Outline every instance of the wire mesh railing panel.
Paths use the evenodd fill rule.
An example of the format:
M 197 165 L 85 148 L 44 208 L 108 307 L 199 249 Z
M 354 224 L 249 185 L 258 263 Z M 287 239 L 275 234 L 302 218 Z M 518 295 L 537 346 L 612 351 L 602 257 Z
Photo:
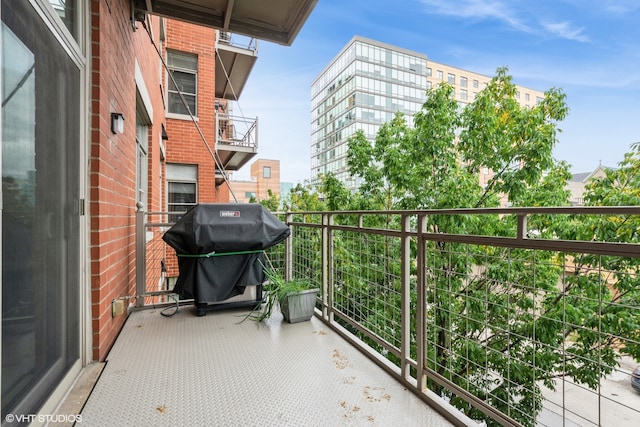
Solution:
M 292 229 L 292 263 L 291 270 L 292 278 L 307 280 L 322 290 L 322 254 L 321 239 L 322 241 L 321 229 L 317 228 L 309 228 L 294 226 Z
M 606 265 L 626 264 L 621 257 L 575 256 L 546 251 L 435 242 L 426 242 L 426 308 L 425 367 L 525 426 L 548 425 L 570 421 L 583 425 L 600 425 L 606 412 L 628 413 L 628 417 L 640 417 L 639 409 L 620 399 L 618 394 L 608 395 L 602 391 L 613 373 L 627 385 L 630 379 L 628 370 L 617 368 L 626 363 L 624 353 L 633 353 L 638 345 L 637 328 L 621 324 L 637 318 L 638 302 L 624 297 L 629 287 L 637 286 L 637 271 L 609 270 Z M 430 379 L 428 387 L 475 419 L 486 419 L 482 411 L 467 403 L 454 388 Z M 538 419 L 544 413 L 549 424 Z M 490 426 L 497 421 L 485 420 Z
M 334 295 L 334 309 L 343 317 L 351 321 L 352 330 L 354 324 L 358 325 L 357 329 L 361 329 L 356 334 L 380 351 L 383 355 L 398 354 L 400 345 L 400 332 L 402 328 L 401 287 L 400 274 L 401 246 L 399 237 L 368 234 L 357 231 L 334 231 L 334 237 L 332 241 L 332 256 Z M 368 331 L 378 339 L 377 343 L 372 342 L 359 332 Z
M 171 293 L 177 279 L 179 273 L 178 264 L 178 258 L 174 249 L 162 240 L 163 235 L 173 224 L 173 222 L 168 222 L 171 215 L 167 213 L 151 213 L 147 215 L 147 222 L 145 226 L 145 242 L 146 264 L 144 291 L 142 292 L 145 306 L 159 304 L 172 303 L 178 300 L 178 295 Z

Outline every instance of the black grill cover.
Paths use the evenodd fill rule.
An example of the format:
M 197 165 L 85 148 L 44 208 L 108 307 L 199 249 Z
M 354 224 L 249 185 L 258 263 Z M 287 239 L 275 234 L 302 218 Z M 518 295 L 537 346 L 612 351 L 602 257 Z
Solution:
M 183 298 L 193 298 L 197 303 L 218 302 L 243 293 L 246 285 L 261 285 L 266 280 L 263 269 L 264 255 L 261 251 L 275 245 L 289 236 L 290 232 L 288 226 L 279 220 L 260 204 L 199 204 L 188 211 L 164 234 L 163 240 L 177 251 L 179 266 L 179 275 L 174 290 Z

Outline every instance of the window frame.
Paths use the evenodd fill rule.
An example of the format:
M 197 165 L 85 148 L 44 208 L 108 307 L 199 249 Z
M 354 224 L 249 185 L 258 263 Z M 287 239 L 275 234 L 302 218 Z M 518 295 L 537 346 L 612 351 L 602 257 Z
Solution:
M 198 164 L 191 164 L 169 163 L 166 170 L 166 202 L 167 212 L 176 212 L 168 217 L 169 222 L 175 222 L 182 216 L 177 213 L 182 211 L 171 207 L 180 206 L 188 206 L 192 207 L 198 204 L 198 193 L 199 189 L 198 180 Z M 194 202 L 171 202 L 171 196 L 172 192 L 170 187 L 172 183 L 181 184 L 194 184 Z M 182 195 L 187 193 L 178 193 Z M 186 176 L 192 174 L 194 176 Z
M 187 102 L 192 96 L 193 100 L 193 111 L 191 111 L 191 116 L 198 117 L 198 70 L 199 60 L 198 55 L 190 52 L 183 51 L 172 49 L 167 49 L 166 53 L 167 57 L 167 82 L 166 89 L 167 93 L 166 100 L 167 105 L 166 108 L 168 117 L 190 117 L 189 112 L 177 111 L 173 111 L 171 99 L 177 96 L 180 102 L 181 108 L 184 109 L 184 105 L 180 96 L 181 92 Z M 193 75 L 194 93 L 179 91 L 179 88 L 171 89 L 174 86 L 172 77 L 174 72 L 176 72 Z M 171 55 L 176 56 L 191 57 L 195 59 L 195 69 L 186 68 L 173 65 L 170 59 Z

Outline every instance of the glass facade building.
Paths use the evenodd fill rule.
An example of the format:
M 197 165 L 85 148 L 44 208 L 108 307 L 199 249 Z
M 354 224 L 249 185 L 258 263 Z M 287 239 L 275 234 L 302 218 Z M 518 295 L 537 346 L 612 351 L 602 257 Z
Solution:
M 428 86 L 427 75 L 427 59 L 425 55 L 355 36 L 347 45 L 313 82 L 311 93 L 311 180 L 315 185 L 322 174 L 332 173 L 350 188 L 355 189 L 358 184 L 356 178 L 350 176 L 347 164 L 347 140 L 362 128 L 367 137 L 373 139 L 382 124 L 391 120 L 397 111 L 404 113 L 410 121 L 412 116 L 420 109 L 425 100 L 425 93 Z
M 391 120 L 398 111 L 404 114 L 410 127 L 414 114 L 420 110 L 426 99 L 426 90 L 445 81 L 454 87 L 454 97 L 462 105 L 473 101 L 475 97 L 490 81 L 491 77 L 429 60 L 426 55 L 358 36 L 354 36 L 313 82 L 311 89 L 311 183 L 317 185 L 322 174 L 332 173 L 351 190 L 356 190 L 360 184 L 358 178 L 350 175 L 347 163 L 347 153 L 348 141 L 358 130 L 362 130 L 367 138 L 374 140 L 381 125 Z M 516 100 L 524 106 L 533 106 L 543 98 L 543 92 L 517 86 Z M 491 175 L 480 176 L 481 184 Z

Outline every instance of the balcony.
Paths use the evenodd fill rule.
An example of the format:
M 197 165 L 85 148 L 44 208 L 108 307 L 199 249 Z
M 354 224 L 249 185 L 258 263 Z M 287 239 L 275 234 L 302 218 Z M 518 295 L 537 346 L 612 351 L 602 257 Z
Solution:
M 235 116 L 216 111 L 216 127 L 218 131 L 216 143 L 216 150 L 221 164 L 217 166 L 227 171 L 236 171 L 240 169 L 256 155 L 258 146 L 257 137 L 257 119 Z M 221 184 L 225 181 L 223 174 L 216 174 L 216 186 Z
M 176 256 L 159 238 L 169 226 L 166 214 L 138 212 L 137 305 L 108 358 L 107 366 L 83 412 L 83 419 L 114 420 L 131 423 L 197 423 L 289 425 L 471 425 L 483 417 L 489 424 L 545 426 L 568 425 L 633 425 L 640 417 L 639 397 L 630 385 L 630 368 L 638 362 L 622 354 L 639 346 L 638 325 L 640 302 L 624 296 L 638 291 L 639 244 L 542 238 L 532 224 L 565 215 L 575 221 L 596 217 L 615 223 L 638 219 L 640 208 L 525 208 L 439 211 L 317 212 L 288 214 L 282 217 L 292 228 L 292 237 L 267 252 L 274 268 L 286 277 L 308 278 L 323 290 L 316 304 L 316 317 L 306 324 L 282 325 L 276 315 L 263 325 L 241 321 L 248 309 L 220 310 L 198 319 L 187 305 L 173 318 L 164 318 L 159 311 L 176 309 L 168 300 L 170 277 L 175 274 Z M 478 223 L 488 217 L 504 219 L 514 227 L 503 233 L 459 234 L 433 230 L 434 221 L 457 223 L 465 219 Z M 573 380 L 572 369 L 594 369 L 598 376 Z M 581 351 L 580 335 L 587 336 L 594 350 Z M 635 326 L 623 333 L 617 323 L 632 322 Z M 309 408 L 309 417 L 294 418 Z M 590 310 L 577 313 L 576 308 L 585 306 Z M 624 311 L 626 318 L 613 316 Z
M 253 67 L 257 59 L 257 43 L 255 39 L 234 35 L 220 31 L 216 46 L 215 94 L 216 98 L 231 100 L 236 101 L 239 99 Z
M 217 28 L 228 32 L 240 34 L 285 45 L 291 45 L 306 20 L 315 6 L 318 0 L 262 0 L 258 2 L 250 0 L 133 0 L 133 6 L 138 14 L 148 13 L 201 25 Z

